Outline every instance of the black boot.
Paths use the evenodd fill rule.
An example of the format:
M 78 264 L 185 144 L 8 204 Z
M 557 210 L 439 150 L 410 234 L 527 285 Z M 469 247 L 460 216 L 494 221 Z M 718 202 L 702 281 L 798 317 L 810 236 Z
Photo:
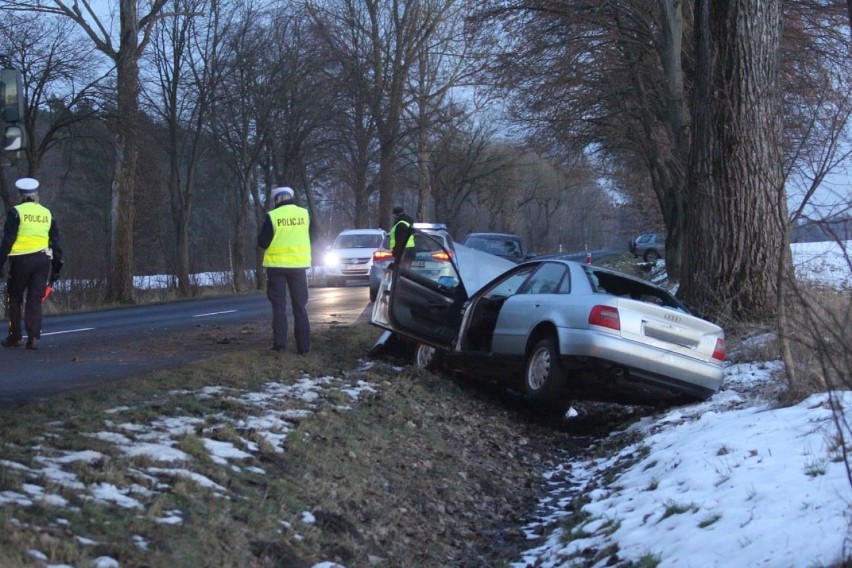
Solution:
M 21 343 L 20 339 L 15 338 L 11 336 L 7 336 L 4 340 L 0 341 L 0 345 L 7 348 L 13 348 L 20 347 Z

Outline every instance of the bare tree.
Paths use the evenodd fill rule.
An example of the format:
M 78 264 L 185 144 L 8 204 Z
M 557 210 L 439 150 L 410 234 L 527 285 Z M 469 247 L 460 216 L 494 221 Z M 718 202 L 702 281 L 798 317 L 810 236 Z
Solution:
M 369 81 L 371 118 L 376 128 L 379 150 L 378 190 L 379 196 L 378 217 L 381 226 L 389 226 L 396 188 L 396 171 L 398 164 L 404 111 L 412 102 L 410 86 L 412 72 L 446 15 L 453 14 L 457 0 L 413 0 L 405 2 L 398 0 L 335 0 L 331 2 L 310 2 L 310 10 L 325 40 L 334 46 L 334 51 L 363 57 Z
M 273 125 L 271 118 L 274 107 L 273 89 L 267 67 L 268 61 L 263 54 L 270 40 L 269 35 L 271 18 L 263 3 L 237 3 L 234 24 L 226 38 L 225 49 L 226 57 L 217 96 L 212 109 L 211 122 L 216 141 L 215 148 L 224 173 L 222 185 L 230 189 L 229 197 L 234 212 L 231 262 L 235 288 L 239 291 L 247 289 L 246 269 L 256 265 L 257 258 L 248 261 L 249 241 L 249 230 L 256 214 L 256 206 L 266 202 L 259 188 L 260 166 Z M 264 286 L 259 273 L 258 287 Z
M 210 114 L 218 76 L 221 71 L 221 46 L 224 23 L 220 0 L 171 0 L 174 16 L 160 21 L 153 36 L 152 55 L 156 92 L 151 93 L 150 107 L 165 123 L 169 132 L 165 149 L 169 167 L 168 185 L 173 226 L 176 237 L 176 271 L 179 293 L 184 296 L 190 295 L 190 222 L 198 163 L 205 149 Z
M 26 157 L 26 175 L 37 178 L 44 155 L 61 142 L 69 127 L 92 116 L 91 112 L 74 112 L 75 107 L 92 96 L 98 79 L 87 58 L 95 48 L 85 45 L 83 39 L 73 36 L 73 25 L 64 19 L 24 14 L 4 13 L 0 36 L 13 66 L 22 72 L 24 105 L 24 127 L 28 134 L 24 150 Z M 7 206 L 11 205 L 6 184 L 2 183 L 0 197 Z
M 299 9 L 289 13 L 279 12 L 270 24 L 269 40 L 262 55 L 264 68 L 268 70 L 268 86 L 272 102 L 266 128 L 269 132 L 264 162 L 265 172 L 268 176 L 267 191 L 271 190 L 273 184 L 285 184 L 304 189 L 303 196 L 314 223 L 320 222 L 312 192 L 307 190 L 310 182 L 307 170 L 308 159 L 316 144 L 323 144 L 318 135 L 321 128 L 330 122 L 334 112 L 337 84 L 325 73 L 326 61 L 323 42 L 313 34 L 307 15 Z M 256 209 L 257 220 L 261 220 L 267 211 L 262 205 Z
M 516 117 L 534 131 L 535 143 L 542 151 L 572 155 L 582 148 L 592 147 L 605 156 L 636 156 L 630 163 L 641 164 L 647 173 L 645 187 L 624 188 L 629 194 L 652 191 L 667 231 L 667 267 L 671 278 L 678 279 L 682 244 L 686 165 L 690 141 L 690 119 L 686 102 L 689 92 L 690 44 L 682 42 L 691 27 L 691 3 L 669 0 L 637 0 L 603 3 L 584 0 L 521 0 L 486 4 L 477 19 L 485 23 L 495 20 L 503 25 L 502 31 L 491 35 L 499 45 L 488 45 L 484 49 L 497 51 L 491 70 L 499 85 L 510 97 Z
M 107 299 L 120 303 L 134 302 L 133 283 L 134 253 L 133 247 L 134 197 L 138 153 L 139 61 L 147 44 L 155 22 L 168 0 L 151 0 L 146 13 L 139 15 L 138 0 L 118 0 L 119 29 L 117 39 L 112 36 L 110 28 L 89 0 L 75 0 L 70 4 L 63 0 L 4 0 L 4 8 L 14 10 L 59 15 L 69 18 L 90 38 L 96 49 L 106 55 L 115 65 L 117 76 L 117 108 L 115 118 L 115 158 L 114 177 L 111 185 L 112 205 L 111 220 L 110 279 Z

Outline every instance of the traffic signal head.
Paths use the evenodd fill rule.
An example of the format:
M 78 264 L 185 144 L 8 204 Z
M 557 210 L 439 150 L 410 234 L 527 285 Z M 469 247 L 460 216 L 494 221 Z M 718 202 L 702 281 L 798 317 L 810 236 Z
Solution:
M 17 123 L 23 119 L 23 98 L 21 73 L 12 68 L 2 68 L 0 72 L 0 98 L 2 101 L 2 117 L 4 122 L 9 123 Z

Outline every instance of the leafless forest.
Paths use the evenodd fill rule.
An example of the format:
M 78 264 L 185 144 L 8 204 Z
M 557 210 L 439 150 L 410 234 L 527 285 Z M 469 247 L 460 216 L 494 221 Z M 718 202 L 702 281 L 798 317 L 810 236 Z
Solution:
M 849 164 L 850 62 L 848 5 L 843 0 L 768 2 L 525 0 L 483 2 L 479 0 L 110 0 L 0 0 L 0 50 L 25 77 L 27 145 L 17 161 L 0 169 L 0 196 L 6 208 L 14 203 L 13 179 L 26 174 L 42 180 L 42 200 L 54 210 L 66 239 L 68 276 L 103 280 L 105 301 L 133 302 L 132 275 L 174 273 L 181 295 L 191 295 L 190 273 L 229 269 L 239 290 L 256 285 L 243 277 L 259 264 L 253 240 L 271 187 L 291 184 L 319 230 L 318 251 L 344 227 L 389 227 L 392 207 L 401 203 L 420 220 L 442 222 L 459 238 L 471 230 L 517 232 L 539 253 L 623 245 L 638 231 L 655 230 L 666 233 L 669 277 L 682 283 L 684 297 L 701 313 L 740 319 L 775 313 L 781 280 L 791 274 L 786 245 L 792 227 L 814 217 L 836 220 L 848 217 L 849 187 L 831 180 Z

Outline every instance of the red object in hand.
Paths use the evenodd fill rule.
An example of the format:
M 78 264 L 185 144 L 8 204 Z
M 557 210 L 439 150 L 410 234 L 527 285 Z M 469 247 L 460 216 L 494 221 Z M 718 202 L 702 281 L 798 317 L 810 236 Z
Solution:
M 45 292 L 44 297 L 43 295 L 42 302 L 43 302 L 49 297 L 52 291 L 52 286 L 47 286 Z

